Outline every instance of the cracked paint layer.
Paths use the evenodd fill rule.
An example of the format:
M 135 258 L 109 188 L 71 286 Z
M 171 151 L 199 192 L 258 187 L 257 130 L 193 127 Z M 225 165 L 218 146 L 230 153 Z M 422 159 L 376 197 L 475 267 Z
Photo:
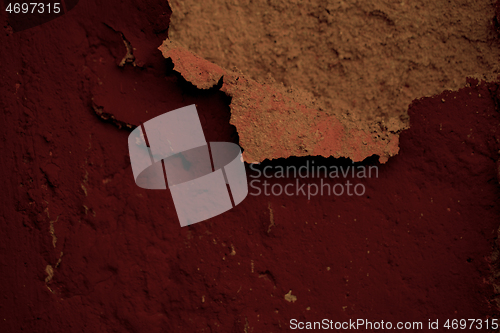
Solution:
M 380 162 L 385 163 L 389 157 L 396 155 L 399 150 L 398 143 L 399 133 L 405 126 L 397 125 L 392 130 L 386 128 L 378 132 L 370 130 L 364 123 L 358 123 L 354 117 L 343 116 L 317 108 L 314 100 L 301 92 L 275 84 L 260 83 L 240 73 L 225 69 L 191 52 L 178 43 L 167 39 L 159 48 L 165 58 L 170 58 L 174 64 L 174 69 L 188 81 L 200 89 L 208 89 L 214 87 L 222 80 L 221 91 L 232 98 L 230 106 L 231 110 L 231 118 L 230 123 L 236 127 L 240 140 L 240 145 L 244 150 L 243 157 L 247 163 L 257 163 L 267 159 L 286 158 L 292 156 L 302 156 L 317 155 L 349 158 L 357 162 L 373 155 L 380 155 Z
M 182 43 L 182 49 L 169 42 L 169 55 L 186 80 L 201 88 L 211 87 L 224 75 L 224 91 L 237 101 L 230 106 L 235 115 L 231 121 L 237 128 L 247 155 L 247 161 L 306 155 L 343 156 L 358 160 L 370 153 L 380 155 L 382 162 L 397 152 L 398 133 L 408 127 L 408 107 L 415 99 L 437 95 L 446 90 L 456 90 L 466 85 L 466 77 L 495 79 L 499 72 L 498 59 L 500 52 L 497 41 L 498 20 L 491 20 L 496 5 L 494 0 L 480 1 L 455 0 L 444 3 L 428 0 L 417 3 L 402 1 L 379 0 L 338 2 L 316 0 L 292 1 L 279 0 L 235 1 L 208 0 L 203 2 L 170 0 L 172 15 L 168 36 L 171 41 Z M 294 105 L 276 96 L 276 90 L 301 105 Z M 244 80 L 237 74 L 224 73 L 224 68 L 244 72 Z M 207 59 L 210 63 L 199 63 L 200 58 Z M 239 82 L 234 82 L 234 76 L 241 78 Z M 288 135 L 287 131 L 294 131 L 296 135 Z M 292 116 L 281 115 L 295 111 Z
M 492 21 L 495 5 L 495 0 L 476 1 L 454 0 L 443 2 L 428 0 L 416 2 L 386 0 L 348 1 L 333 1 L 311 0 L 291 1 L 279 0 L 233 1 L 207 0 L 200 3 L 192 0 L 170 0 L 172 11 L 169 39 L 180 43 L 190 51 L 224 68 L 238 68 L 249 78 L 261 82 L 275 81 L 294 88 L 294 95 L 299 90 L 310 93 L 318 105 L 315 109 L 336 112 L 339 117 L 356 115 L 359 128 L 365 125 L 370 132 L 385 131 L 378 126 L 395 128 L 399 123 L 404 127 L 408 119 L 407 112 L 409 104 L 415 99 L 439 94 L 445 90 L 457 90 L 465 85 L 467 77 L 488 77 L 494 81 L 499 72 L 498 59 L 500 52 L 497 41 L 497 32 Z
M 380 178 L 365 179 L 369 198 L 320 196 L 310 201 L 303 197 L 250 196 L 232 212 L 180 231 L 172 202 L 167 192 L 138 190 L 133 179 L 126 144 L 129 128 L 170 110 L 192 103 L 199 104 L 207 137 L 214 141 L 230 141 L 228 98 L 221 91 L 193 89 L 164 68 L 168 63 L 156 49 L 167 36 L 153 32 L 155 22 L 166 25 L 168 20 L 160 17 L 165 2 L 89 2 L 77 8 L 72 20 L 59 19 L 31 32 L 0 36 L 4 63 L 9 65 L 2 81 L 5 131 L 1 134 L 4 152 L 1 200 L 4 204 L 1 284 L 4 288 L 0 312 L 0 331 L 70 332 L 81 326 L 90 331 L 196 332 L 205 330 L 267 332 L 311 309 L 319 318 L 369 315 L 394 322 L 411 314 L 416 318 L 434 317 L 443 321 L 456 311 L 464 318 L 494 318 L 498 315 L 497 290 L 490 283 L 499 281 L 497 252 L 499 215 L 495 162 L 499 159 L 498 84 L 473 85 L 458 92 L 415 101 L 410 108 L 412 127 L 400 135 L 400 156 L 380 168 Z M 105 22 L 127 37 L 133 47 L 137 65 L 117 66 L 125 53 L 122 37 L 98 22 Z M 55 249 L 49 232 L 50 221 L 60 215 L 55 227 L 58 239 Z M 46 265 L 53 267 L 54 275 L 45 288 Z M 270 222 L 268 204 L 272 207 L 275 226 L 267 233 Z M 298 299 L 294 304 L 283 298 L 290 290 Z M 284 187 L 289 179 L 275 179 Z M 229 243 L 239 249 L 233 256 Z M 312 184 L 320 185 L 320 179 L 311 179 Z M 381 300 L 380 306 L 373 306 L 374 299 Z M 324 179 L 332 186 L 336 179 Z M 83 183 L 89 195 L 79 187 Z

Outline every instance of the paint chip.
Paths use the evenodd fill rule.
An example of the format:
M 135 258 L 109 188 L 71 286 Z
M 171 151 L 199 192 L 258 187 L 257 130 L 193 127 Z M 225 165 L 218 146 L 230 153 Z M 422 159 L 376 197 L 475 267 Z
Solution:
M 294 295 L 292 295 L 292 290 L 290 290 L 284 297 L 286 301 L 290 302 L 294 302 L 297 301 L 297 297 Z

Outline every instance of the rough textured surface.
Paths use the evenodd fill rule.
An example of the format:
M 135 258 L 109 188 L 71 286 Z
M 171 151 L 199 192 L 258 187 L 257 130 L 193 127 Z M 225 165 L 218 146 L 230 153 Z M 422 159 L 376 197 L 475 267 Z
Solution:
M 160 49 L 165 57 L 173 61 L 175 70 L 198 88 L 203 89 L 214 87 L 222 79 L 223 83 L 220 89 L 231 97 L 231 123 L 238 131 L 240 145 L 244 148 L 243 157 L 246 162 L 252 163 L 293 156 L 318 156 L 348 157 L 357 163 L 373 155 L 379 155 L 381 162 L 385 162 L 399 151 L 398 142 L 398 131 L 382 131 L 372 134 L 364 125 L 331 112 L 324 112 L 317 110 L 312 102 L 306 104 L 307 100 L 294 97 L 291 90 L 286 91 L 283 87 L 256 82 L 240 73 L 228 71 L 188 51 L 178 44 L 167 39 L 163 43 Z
M 497 77 L 500 52 L 493 27 L 494 0 L 458 0 L 443 2 L 430 0 L 411 2 L 390 0 L 350 1 L 299 0 L 291 2 L 287 0 L 257 1 L 210 0 L 201 2 L 172 0 L 172 21 L 169 38 L 202 57 L 227 69 L 237 68 L 246 78 L 267 84 L 262 93 L 237 97 L 245 99 L 246 114 L 265 109 L 265 114 L 258 114 L 254 117 L 234 116 L 231 122 L 236 126 L 249 161 L 261 161 L 265 158 L 312 155 L 349 157 L 356 161 L 372 154 L 380 155 L 382 163 L 397 152 L 398 134 L 407 127 L 407 107 L 413 99 L 437 94 L 446 89 L 455 90 L 464 86 L 466 76 Z M 298 103 L 314 109 L 314 115 L 322 124 L 311 128 L 314 135 L 285 121 L 284 117 L 270 107 L 262 106 L 261 99 L 273 99 L 274 90 L 282 91 Z M 188 81 L 194 82 L 199 78 L 185 70 L 190 57 L 173 61 Z M 298 122 L 308 126 L 310 112 L 305 112 L 303 120 L 299 120 L 303 112 L 300 107 L 289 107 L 296 114 Z M 338 132 L 337 120 L 357 132 Z M 235 114 L 242 113 L 241 105 L 230 105 Z M 268 117 L 276 118 L 275 122 L 258 121 Z M 256 124 L 260 131 L 255 131 L 252 124 Z M 301 151 L 289 147 L 303 147 Z M 294 133 L 284 137 L 281 133 Z
M 88 0 L 79 4 L 70 13 L 39 27 L 13 34 L 3 16 L 0 37 L 1 88 L 0 147 L 2 154 L 0 203 L 0 332 L 286 332 L 291 317 L 306 320 L 363 318 L 389 321 L 498 317 L 499 313 L 493 300 L 497 294 L 490 283 L 496 280 L 491 274 L 492 252 L 497 246 L 499 184 L 496 180 L 499 142 L 498 84 L 484 84 L 415 101 L 410 108 L 411 128 L 401 134 L 400 153 L 380 167 L 379 179 L 366 179 L 367 193 L 362 197 L 278 197 L 250 196 L 234 210 L 211 220 L 180 229 L 169 192 L 141 190 L 134 183 L 127 150 L 129 128 L 167 111 L 196 102 L 207 141 L 239 142 L 234 127 L 230 126 L 230 99 L 218 89 L 198 90 L 177 75 L 157 49 L 166 37 L 169 10 L 164 1 L 132 2 Z M 127 52 L 123 35 L 132 47 L 135 61 L 119 66 Z M 274 161 L 275 165 L 304 165 L 306 157 Z M 316 164 L 351 164 L 344 160 L 315 158 Z M 274 180 L 283 185 L 288 179 Z
M 407 107 L 413 99 L 437 94 L 446 89 L 455 90 L 464 86 L 466 76 L 498 74 L 500 52 L 492 26 L 495 0 L 412 1 L 400 0 L 327 1 L 323 0 L 223 0 L 198 1 L 194 0 L 171 0 L 170 4 L 173 12 L 169 37 L 208 60 L 228 69 L 236 67 L 249 77 L 261 82 L 270 77 L 286 86 L 301 89 L 314 95 L 321 109 L 340 114 L 354 114 L 369 122 L 387 127 L 391 118 L 393 126 L 404 125 Z

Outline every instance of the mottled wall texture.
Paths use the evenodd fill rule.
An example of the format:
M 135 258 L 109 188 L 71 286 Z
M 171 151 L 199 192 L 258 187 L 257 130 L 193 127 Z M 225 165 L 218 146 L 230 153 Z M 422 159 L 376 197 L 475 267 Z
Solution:
M 497 76 L 499 49 L 498 22 L 493 1 L 319 1 L 156 1 L 83 0 L 51 21 L 18 32 L 2 6 L 0 39 L 1 95 L 0 290 L 0 332 L 288 332 L 295 323 L 328 320 L 335 322 L 363 319 L 375 322 L 422 322 L 426 332 L 429 320 L 438 321 L 442 332 L 447 319 L 480 319 L 484 328 L 500 315 L 497 301 L 500 251 L 497 243 L 499 220 L 500 91 Z M 138 188 L 132 172 L 127 139 L 134 128 L 160 114 L 196 103 L 206 142 L 233 142 L 241 145 L 250 189 L 246 199 L 230 211 L 194 225 L 181 228 L 170 191 Z M 336 169 L 376 167 L 377 173 L 368 178 L 349 173 L 340 177 L 267 177 L 265 171 L 314 165 Z M 363 186 L 363 194 L 285 195 L 264 192 L 264 181 L 272 188 L 283 188 L 300 180 L 305 190 L 349 182 Z

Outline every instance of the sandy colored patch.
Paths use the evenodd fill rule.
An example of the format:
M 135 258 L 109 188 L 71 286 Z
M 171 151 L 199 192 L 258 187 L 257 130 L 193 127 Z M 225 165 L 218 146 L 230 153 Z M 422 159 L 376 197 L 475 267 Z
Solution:
M 386 133 L 397 134 L 408 125 L 407 108 L 413 99 L 437 94 L 447 89 L 454 90 L 464 86 L 466 77 L 491 77 L 498 73 L 498 61 L 500 53 L 492 24 L 495 0 L 455 0 L 447 2 L 425 0 L 419 1 L 370 0 L 366 1 L 276 0 L 267 1 L 231 0 L 209 0 L 201 2 L 173 0 L 169 2 L 173 12 L 169 33 L 170 40 L 181 44 L 188 50 L 226 69 L 240 71 L 247 78 L 270 85 L 279 90 L 282 83 L 286 92 L 298 103 L 328 114 L 333 114 L 344 123 L 356 123 L 356 127 L 375 136 L 375 140 L 395 140 Z M 263 136 L 253 138 L 262 143 L 258 149 L 270 148 L 275 138 Z M 211 69 L 211 84 L 221 77 L 220 71 Z M 177 61 L 176 66 L 188 67 L 192 63 L 187 56 L 183 61 Z M 277 158 L 267 153 L 256 154 L 250 149 L 255 157 Z M 193 79 L 187 71 L 183 76 L 189 81 Z M 236 124 L 239 133 L 246 130 Z M 331 136 L 321 146 L 329 145 Z M 328 154 L 331 148 L 317 154 Z M 309 151 L 308 155 L 315 155 L 316 151 Z M 352 157 L 344 152 L 339 155 Z M 297 136 L 305 134 L 302 130 Z
M 284 296 L 285 300 L 287 300 L 289 302 L 293 302 L 297 301 L 297 297 L 296 296 L 292 294 L 292 290 L 291 290 L 286 294 Z
M 378 131 L 369 129 L 366 125 L 355 118 L 318 109 L 313 98 L 309 98 L 302 92 L 275 84 L 260 83 L 240 73 L 224 69 L 192 53 L 179 44 L 166 39 L 159 48 L 165 57 L 173 61 L 175 69 L 188 81 L 200 89 L 212 88 L 222 79 L 221 91 L 232 97 L 231 102 L 231 116 L 230 123 L 236 127 L 239 135 L 240 145 L 244 148 L 243 157 L 246 162 L 255 163 L 268 159 L 286 158 L 290 156 L 301 156 L 316 155 L 340 157 L 348 157 L 355 161 L 360 161 L 375 154 L 379 156 L 382 163 L 399 152 L 398 142 L 400 127 L 396 124 L 394 131 L 379 127 Z
M 500 51 L 491 28 L 495 1 L 489 0 L 418 1 L 370 0 L 365 1 L 277 0 L 266 1 L 230 0 L 185 1 L 174 0 L 170 2 L 173 12 L 169 35 L 171 39 L 180 42 L 190 50 L 223 67 L 231 69 L 235 66 L 253 79 L 262 81 L 269 76 L 289 87 L 297 87 L 312 93 L 326 108 L 342 112 L 352 112 L 386 121 L 390 117 L 404 117 L 409 104 L 413 99 L 437 94 L 446 89 L 457 89 L 464 86 L 466 76 L 497 73 Z

